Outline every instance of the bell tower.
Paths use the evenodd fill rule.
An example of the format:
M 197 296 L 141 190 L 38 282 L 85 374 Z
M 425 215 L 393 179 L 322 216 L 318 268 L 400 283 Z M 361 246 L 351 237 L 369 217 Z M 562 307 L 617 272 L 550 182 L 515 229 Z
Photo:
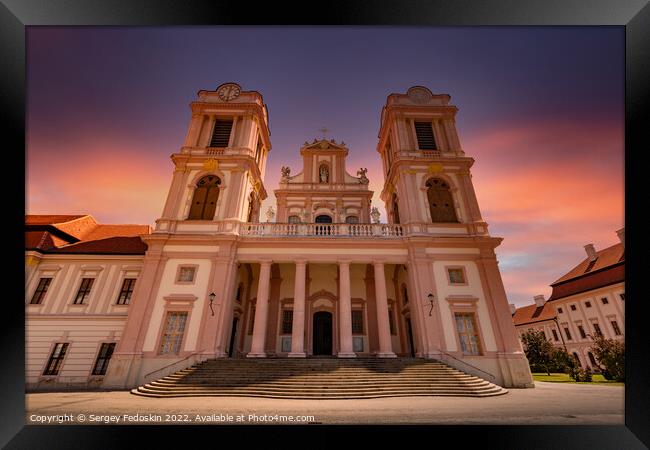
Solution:
M 457 224 L 481 224 L 481 230 L 485 230 L 471 180 L 470 169 L 474 162 L 474 158 L 466 157 L 456 133 L 455 118 L 458 109 L 449 103 L 451 97 L 446 94 L 433 94 L 427 87 L 413 86 L 404 94 L 390 94 L 382 111 L 377 150 L 381 157 L 385 182 L 380 198 L 385 202 L 389 223 L 420 224 L 425 226 L 422 230 L 437 227 L 453 228 Z
M 156 231 L 175 231 L 179 223 L 201 223 L 226 221 L 258 222 L 261 202 L 267 197 L 263 184 L 268 155 L 271 148 L 268 111 L 261 94 L 256 91 L 244 91 L 237 83 L 225 83 L 213 90 L 202 90 L 198 92 L 198 98 L 190 104 L 192 114 L 184 143 L 179 152 L 170 155 L 175 167 L 171 184 L 161 218 L 156 221 Z

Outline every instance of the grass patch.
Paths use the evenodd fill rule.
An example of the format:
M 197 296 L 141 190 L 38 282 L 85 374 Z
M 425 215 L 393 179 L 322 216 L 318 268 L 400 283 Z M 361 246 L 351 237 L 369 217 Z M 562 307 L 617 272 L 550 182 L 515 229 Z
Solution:
M 607 380 L 600 374 L 592 374 L 592 382 L 576 382 L 570 378 L 568 374 L 562 373 L 551 373 L 550 376 L 545 373 L 532 373 L 533 377 L 535 381 L 556 382 L 561 383 L 584 384 L 596 384 L 603 385 L 624 386 L 624 382 L 619 382 L 612 380 Z

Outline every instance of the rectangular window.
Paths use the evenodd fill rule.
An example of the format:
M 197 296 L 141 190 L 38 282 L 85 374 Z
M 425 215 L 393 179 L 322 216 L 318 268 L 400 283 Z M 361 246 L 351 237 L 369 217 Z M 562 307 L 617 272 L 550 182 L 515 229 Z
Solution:
M 586 301 L 585 304 L 586 307 L 589 308 L 591 307 L 591 303 L 590 301 Z
M 254 327 L 255 313 L 256 311 L 255 306 L 252 306 L 250 310 L 249 322 L 248 333 L 246 334 L 251 335 L 253 334 Z
M 130 304 L 130 301 L 134 287 L 136 279 L 132 278 L 125 278 L 122 285 L 116 304 L 121 305 L 126 305 Z
M 111 357 L 114 351 L 116 343 L 102 343 L 91 375 L 105 375 Z
M 57 343 L 54 347 L 51 354 L 43 374 L 46 375 L 58 375 L 62 362 L 66 354 L 69 343 Z
M 166 319 L 160 346 L 160 354 L 179 354 L 183 336 L 188 313 L 186 312 L 168 312 Z
M 388 311 L 389 326 L 390 332 L 391 335 L 395 335 L 396 333 L 394 321 L 394 318 L 392 309 L 389 308 Z
M 455 313 L 456 326 L 463 354 L 468 355 L 480 355 L 481 353 L 479 338 L 474 313 Z
M 282 313 L 282 327 L 281 334 L 290 334 L 292 333 L 293 311 L 291 310 L 283 310 Z
M 608 299 L 606 297 L 602 297 L 601 300 L 602 304 L 604 305 L 608 304 Z
M 431 122 L 414 122 L 415 129 L 418 143 L 419 150 L 436 150 L 436 145 L 433 131 L 433 127 Z
M 30 304 L 40 304 L 45 296 L 45 295 L 53 278 L 40 278 L 38 285 L 30 302 Z
M 94 280 L 94 278 L 83 278 L 80 286 L 76 296 L 72 304 L 83 304 L 85 299 L 89 296 Z
M 194 279 L 196 268 L 194 267 L 180 267 L 179 271 L 178 276 L 177 282 L 185 282 L 190 283 L 194 281 Z
M 232 120 L 216 120 L 215 123 L 212 136 L 210 143 L 210 147 L 228 147 L 231 132 L 232 128 L 233 122 Z
M 619 336 L 622 334 L 618 325 L 616 321 L 611 321 L 611 324 L 614 331 L 615 335 Z
M 352 333 L 355 334 L 363 334 L 363 311 L 359 310 L 354 310 L 351 312 L 352 326 Z
M 562 308 L 558 308 L 558 313 L 562 314 L 563 313 L 563 309 Z
M 258 165 L 260 161 L 263 148 L 261 138 L 258 137 L 257 145 L 256 149 L 255 160 Z
M 568 327 L 565 327 L 564 329 L 566 337 L 567 337 L 567 340 L 572 340 L 572 338 Z
M 461 268 L 448 268 L 448 272 L 449 280 L 451 284 L 463 284 L 467 281 L 465 281 L 465 277 L 464 270 Z
M 559 341 L 559 338 L 557 333 L 555 329 L 552 330 L 553 337 L 555 341 Z
M 583 327 L 582 325 L 578 325 L 577 327 L 579 331 L 581 338 L 583 338 L 583 339 L 587 337 Z
M 593 327 L 596 334 L 598 335 L 602 335 L 602 333 L 598 323 L 593 323 Z
M 574 305 L 570 305 L 571 312 L 572 311 L 576 311 L 576 306 Z

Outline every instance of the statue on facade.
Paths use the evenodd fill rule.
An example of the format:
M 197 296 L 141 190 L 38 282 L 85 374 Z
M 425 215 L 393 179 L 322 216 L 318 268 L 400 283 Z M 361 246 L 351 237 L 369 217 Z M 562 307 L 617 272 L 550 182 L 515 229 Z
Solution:
M 371 210 L 370 215 L 372 219 L 373 223 L 379 223 L 380 217 L 380 213 L 377 207 L 372 207 Z
M 323 183 L 328 183 L 329 179 L 329 172 L 327 166 L 323 165 L 320 168 L 320 182 Z
M 291 171 L 290 167 L 286 166 L 282 166 L 281 171 L 281 182 L 287 182 L 290 176 L 290 171 Z
M 361 169 L 357 171 L 357 176 L 361 177 L 360 178 L 359 181 L 361 184 L 369 184 L 369 180 L 366 175 L 367 172 L 367 168 L 359 168 Z
M 269 206 L 266 212 L 267 223 L 268 222 L 272 222 L 275 216 L 275 212 L 273 206 Z

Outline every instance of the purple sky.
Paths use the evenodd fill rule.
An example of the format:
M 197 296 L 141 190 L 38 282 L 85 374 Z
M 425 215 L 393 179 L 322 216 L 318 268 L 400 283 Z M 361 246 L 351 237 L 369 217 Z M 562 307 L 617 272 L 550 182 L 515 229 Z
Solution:
M 161 212 L 173 170 L 169 155 L 181 147 L 190 117 L 189 105 L 200 89 L 213 89 L 223 82 L 236 81 L 246 90 L 261 91 L 269 109 L 272 147 L 265 182 L 271 205 L 281 165 L 289 164 L 295 173 L 300 172 L 299 146 L 319 135 L 319 127 L 331 128 L 329 136 L 349 146 L 348 171 L 354 174 L 359 166 L 367 167 L 376 206 L 383 207 L 378 197 L 383 181 L 376 146 L 380 112 L 388 93 L 405 91 L 412 85 L 425 85 L 435 93 L 448 93 L 458 108 L 457 125 L 462 146 L 476 161 L 472 172 L 481 210 L 492 234 L 506 238 L 497 251 L 509 300 L 520 305 L 531 303 L 533 294 L 551 294 L 548 285 L 584 258 L 583 244 L 593 242 L 597 249 L 617 243 L 615 230 L 623 226 L 624 36 L 623 27 L 449 28 L 405 27 L 172 27 L 162 28 L 28 27 L 27 206 L 27 213 L 89 213 L 102 223 L 153 223 Z

